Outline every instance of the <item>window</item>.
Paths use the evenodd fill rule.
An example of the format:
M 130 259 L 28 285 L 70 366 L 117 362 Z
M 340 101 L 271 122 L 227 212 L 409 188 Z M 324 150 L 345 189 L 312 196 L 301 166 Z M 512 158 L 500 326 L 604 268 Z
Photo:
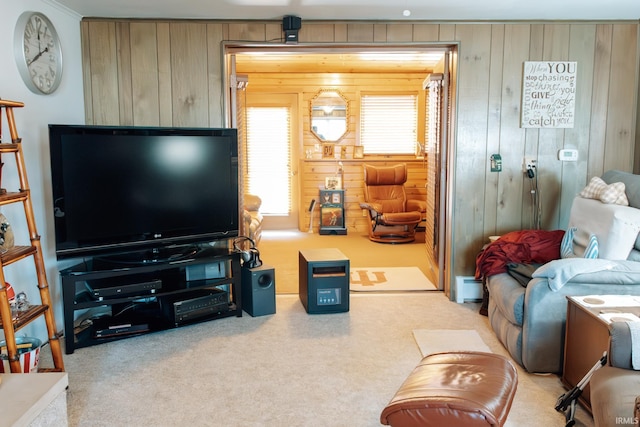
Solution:
M 364 154 L 414 154 L 417 140 L 417 120 L 418 110 L 417 101 L 418 97 L 415 93 L 408 95 L 362 95 L 361 100 L 361 115 L 360 132 L 361 142 L 364 148 Z
M 289 140 L 290 130 L 290 110 L 285 107 L 248 107 L 247 112 L 247 166 L 248 192 L 258 194 L 262 200 L 261 212 L 273 215 L 287 215 L 291 212 L 290 165 L 290 144 Z

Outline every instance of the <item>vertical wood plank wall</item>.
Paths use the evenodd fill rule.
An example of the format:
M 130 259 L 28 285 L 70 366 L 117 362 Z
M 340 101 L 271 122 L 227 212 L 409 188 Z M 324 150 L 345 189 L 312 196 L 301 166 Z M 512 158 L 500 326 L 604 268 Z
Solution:
M 304 22 L 299 35 L 300 42 L 355 44 L 381 43 L 455 42 L 459 44 L 457 62 L 457 97 L 454 101 L 455 123 L 450 176 L 454 177 L 451 231 L 445 289 L 456 275 L 473 275 L 476 254 L 489 236 L 530 227 L 531 207 L 528 181 L 520 170 L 524 155 L 537 158 L 540 195 L 542 202 L 542 229 L 565 228 L 573 198 L 590 178 L 610 169 L 639 172 L 637 147 L 640 141 L 636 127 L 638 115 L 638 51 L 639 25 L 638 21 L 606 22 L 523 22 L 496 23 L 364 22 Z M 86 124 L 110 124 L 223 126 L 220 41 L 264 42 L 282 38 L 281 22 L 272 21 L 221 22 L 213 21 L 147 21 L 87 19 L 82 22 Z M 522 129 L 519 125 L 522 63 L 528 60 L 578 61 L 575 125 L 572 129 Z M 562 148 L 576 148 L 579 152 L 579 161 L 571 163 L 557 161 L 557 151 Z M 502 154 L 503 172 L 490 173 L 489 158 L 494 152 Z

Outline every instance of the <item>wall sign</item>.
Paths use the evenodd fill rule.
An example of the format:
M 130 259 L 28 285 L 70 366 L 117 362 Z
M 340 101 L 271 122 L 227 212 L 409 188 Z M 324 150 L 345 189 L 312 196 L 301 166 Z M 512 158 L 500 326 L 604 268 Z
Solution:
M 521 128 L 573 128 L 574 122 L 577 62 L 524 61 L 523 80 L 522 105 Z

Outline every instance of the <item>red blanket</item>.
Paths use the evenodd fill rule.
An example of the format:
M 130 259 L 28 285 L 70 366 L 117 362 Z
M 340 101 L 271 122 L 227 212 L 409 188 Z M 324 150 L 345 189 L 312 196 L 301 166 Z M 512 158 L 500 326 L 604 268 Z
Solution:
M 479 280 L 495 274 L 506 272 L 508 263 L 520 263 L 524 264 L 533 263 L 544 263 L 560 258 L 560 245 L 565 232 L 564 230 L 547 231 L 543 230 L 523 230 L 508 233 L 488 245 L 476 258 L 476 267 L 475 278 Z

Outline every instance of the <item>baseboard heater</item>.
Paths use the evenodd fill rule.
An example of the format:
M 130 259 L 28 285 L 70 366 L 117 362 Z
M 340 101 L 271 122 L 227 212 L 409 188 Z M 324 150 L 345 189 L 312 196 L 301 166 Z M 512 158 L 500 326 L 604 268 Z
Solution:
M 482 282 L 473 276 L 456 276 L 455 291 L 455 299 L 456 303 L 473 302 L 483 301 L 483 291 Z

